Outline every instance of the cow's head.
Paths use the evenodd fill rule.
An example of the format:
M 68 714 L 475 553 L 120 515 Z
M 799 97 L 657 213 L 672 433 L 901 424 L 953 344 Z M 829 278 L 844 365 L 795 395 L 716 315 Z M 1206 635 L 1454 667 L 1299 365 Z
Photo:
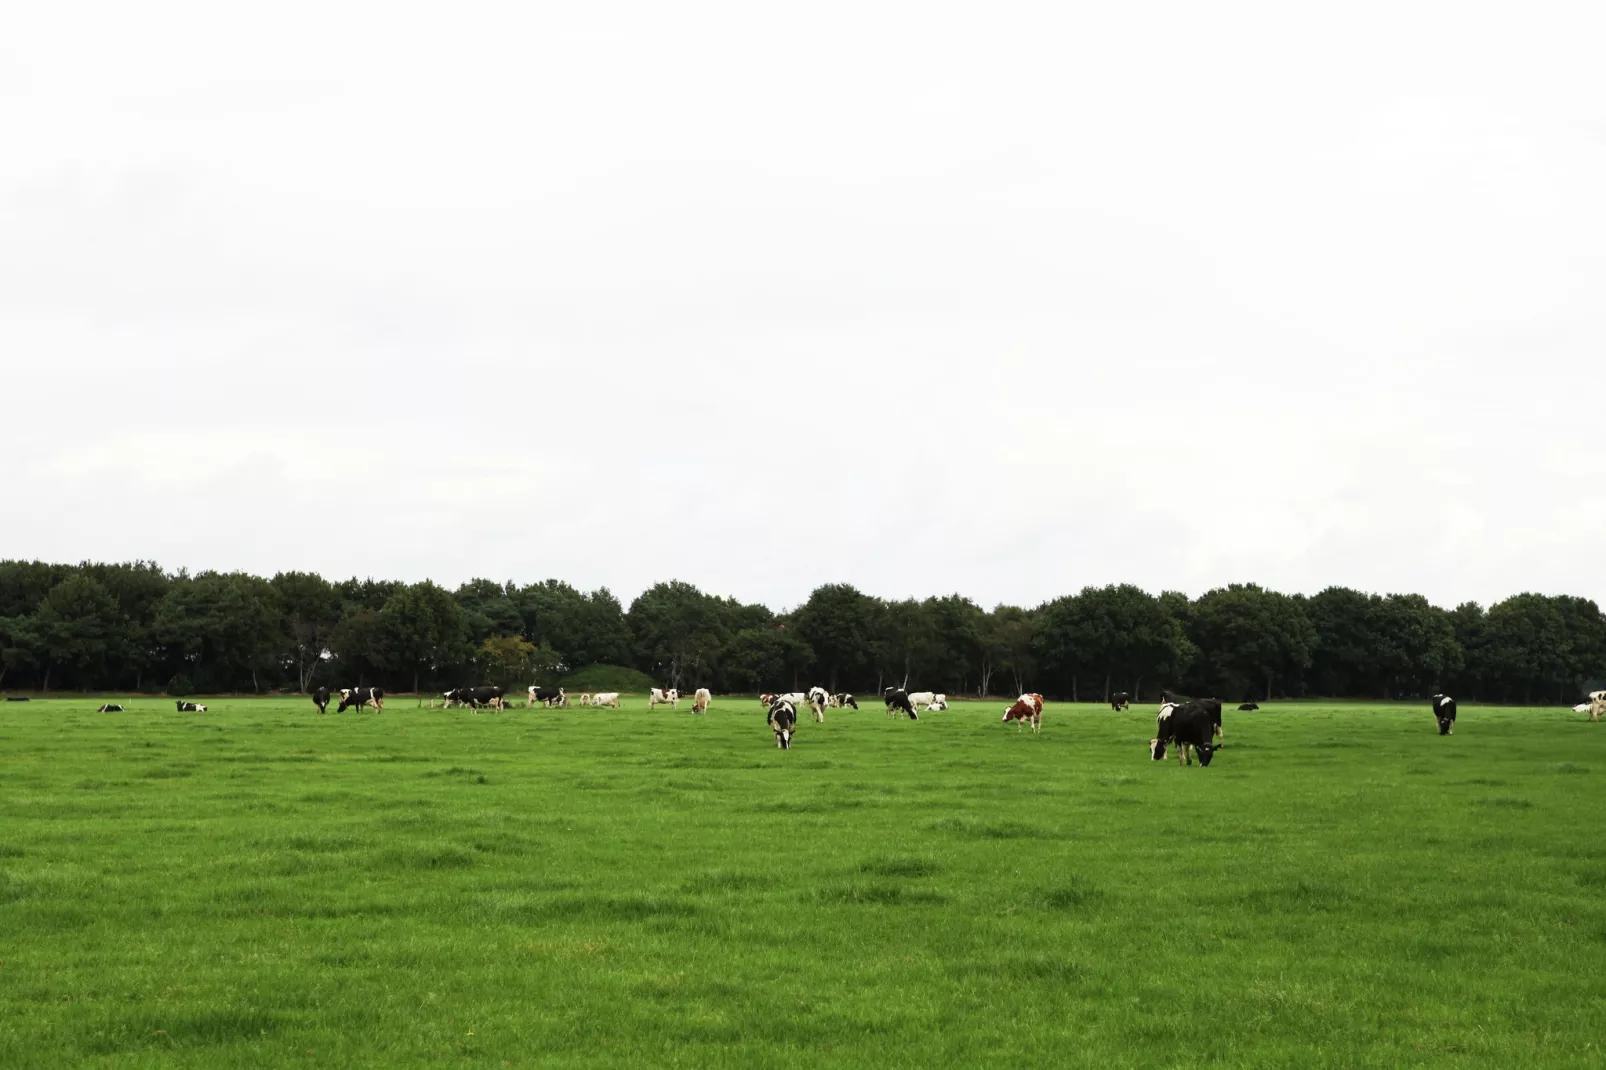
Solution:
M 1166 755 L 1167 746 L 1166 741 L 1158 738 L 1150 740 L 1151 759 L 1155 761 L 1160 761 L 1164 759 Z
M 1438 720 L 1440 735 L 1448 735 L 1453 724 L 1453 719 L 1446 717 L 1440 717 Z
M 1209 765 L 1212 759 L 1214 751 L 1219 748 L 1211 744 L 1197 744 L 1194 749 L 1199 758 L 1200 765 L 1204 767 Z

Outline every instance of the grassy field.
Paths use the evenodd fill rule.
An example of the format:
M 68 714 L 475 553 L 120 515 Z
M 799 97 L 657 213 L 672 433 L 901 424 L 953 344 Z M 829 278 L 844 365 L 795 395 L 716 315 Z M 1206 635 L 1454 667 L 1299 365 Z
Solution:
M 1568 711 L 1463 708 L 1455 736 L 1439 738 L 1426 706 L 1290 706 L 1228 716 L 1226 747 L 1207 771 L 1147 760 L 1153 713 L 1049 704 L 1041 739 L 998 724 L 999 706 L 961 704 L 912 724 L 868 708 L 801 725 L 795 750 L 777 752 L 755 700 L 720 699 L 707 717 L 659 711 L 443 711 L 392 698 L 385 713 L 319 717 L 305 700 L 219 699 L 206 714 L 176 714 L 170 701 L 134 701 L 126 714 L 96 714 L 91 699 L 0 704 L 0 1066 L 402 1066 L 459 1061 L 486 1066 L 1592 1066 L 1606 1065 L 1606 729 Z

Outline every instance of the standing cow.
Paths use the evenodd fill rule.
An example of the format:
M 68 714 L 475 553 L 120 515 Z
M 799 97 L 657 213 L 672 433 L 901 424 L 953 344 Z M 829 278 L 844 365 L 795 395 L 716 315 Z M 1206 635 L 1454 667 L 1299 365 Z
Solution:
M 1434 713 L 1441 736 L 1452 734 L 1457 714 L 1457 707 L 1454 699 L 1446 695 L 1436 694 L 1432 699 Z
M 326 710 L 331 698 L 331 694 L 328 687 L 320 686 L 311 693 L 311 698 L 320 715 L 326 714 Z
M 1019 696 L 1011 706 L 1006 708 L 1001 723 L 1007 723 L 1012 720 L 1018 721 L 1018 732 L 1029 722 L 1033 728 L 1034 735 L 1040 732 L 1043 707 L 1043 697 L 1036 693 L 1027 693 Z
M 1129 708 L 1131 697 L 1129 693 L 1123 691 L 1115 693 L 1111 697 L 1112 710 L 1118 711 Z
M 527 708 L 532 707 L 539 702 L 548 707 L 557 706 L 568 706 L 567 697 L 563 688 L 539 687 L 541 686 L 532 685 L 527 688 L 528 697 L 527 702 Z
M 677 708 L 680 697 L 678 690 L 674 688 L 664 690 L 657 688 L 651 688 L 649 695 L 649 711 L 655 710 L 656 706 L 660 704 L 669 704 L 672 709 Z
M 1606 690 L 1599 690 L 1590 693 L 1588 697 L 1589 701 L 1587 708 L 1592 721 L 1598 721 L 1606 712 Z
M 695 690 L 692 712 L 696 714 L 706 714 L 711 702 L 711 693 L 709 689 L 701 687 Z
M 888 716 L 895 717 L 897 712 L 905 712 L 910 720 L 919 720 L 918 716 L 907 692 L 901 688 L 895 687 L 887 687 L 884 692 L 884 700 Z
M 1184 704 L 1169 701 L 1163 704 L 1157 717 L 1156 737 L 1150 741 L 1152 761 L 1160 761 L 1165 758 L 1168 745 L 1176 744 L 1179 764 L 1192 764 L 1192 755 L 1197 752 L 1201 767 L 1207 767 L 1212 760 L 1215 747 L 1212 742 L 1216 726 L 1203 700 L 1194 700 Z
M 824 723 L 824 710 L 830 703 L 830 695 L 823 687 L 815 686 L 809 689 L 806 695 L 806 701 L 814 716 L 817 723 Z
M 620 692 L 599 692 L 592 695 L 592 706 L 597 707 L 611 707 L 616 709 L 620 708 Z
M 797 719 L 795 707 L 788 699 L 777 697 L 769 708 L 768 722 L 774 734 L 777 748 L 789 751 Z
M 839 693 L 831 695 L 831 705 L 840 708 L 847 708 L 860 709 L 854 696 L 850 693 Z
M 382 713 L 384 694 L 383 689 L 375 687 L 339 688 L 341 697 L 336 713 L 343 713 L 349 706 L 360 710 L 372 706 L 376 713 Z

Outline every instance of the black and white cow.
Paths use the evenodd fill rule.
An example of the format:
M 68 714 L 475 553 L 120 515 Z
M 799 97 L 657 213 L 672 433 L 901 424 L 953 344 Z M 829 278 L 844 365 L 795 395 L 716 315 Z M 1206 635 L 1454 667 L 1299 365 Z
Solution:
M 120 704 L 108 703 L 101 706 L 96 711 L 100 713 L 117 712 L 124 712 L 124 707 Z
M 796 709 L 792 702 L 784 698 L 776 698 L 770 706 L 768 717 L 768 722 L 774 734 L 777 747 L 784 750 L 789 750 L 797 719 Z
M 1129 708 L 1131 698 L 1129 693 L 1123 691 L 1115 693 L 1111 697 L 1112 710 L 1121 710 Z
M 1592 721 L 1599 721 L 1602 716 L 1606 716 L 1606 690 L 1597 690 L 1589 694 L 1588 699 L 1587 711 L 1590 715 Z
M 1237 710 L 1244 712 L 1255 711 L 1260 709 L 1257 703 L 1250 701 L 1246 701 L 1239 706 Z
M 854 696 L 850 693 L 839 693 L 831 696 L 831 705 L 841 708 L 847 708 L 860 709 Z
M 336 713 L 343 713 L 349 706 L 360 710 L 372 706 L 378 714 L 383 710 L 384 689 L 376 687 L 339 688 L 341 698 Z
M 824 711 L 830 703 L 830 695 L 825 688 L 818 686 L 813 686 L 806 692 L 806 703 L 812 712 L 817 723 L 824 723 Z
M 330 689 L 326 687 L 320 686 L 311 692 L 311 699 L 320 714 L 325 714 L 331 697 Z
M 532 707 L 537 701 L 550 708 L 555 705 L 560 706 L 567 706 L 568 698 L 563 688 L 543 687 L 533 685 L 527 688 L 528 696 L 527 707 Z
M 649 690 L 649 711 L 655 710 L 656 706 L 660 704 L 668 704 L 673 709 L 677 709 L 680 696 L 677 688 L 662 689 L 654 687 Z
M 1179 764 L 1192 764 L 1192 752 L 1197 752 L 1202 767 L 1209 766 L 1216 748 L 1212 741 L 1216 727 L 1203 700 L 1194 700 L 1184 704 L 1170 702 L 1163 704 L 1157 717 L 1156 738 L 1151 740 L 1151 759 L 1158 762 L 1165 758 L 1168 745 L 1176 745 Z
M 206 712 L 207 708 L 204 704 L 199 704 L 191 701 L 177 700 L 176 703 L 177 712 Z
M 904 689 L 896 687 L 889 687 L 884 690 L 884 698 L 887 714 L 894 717 L 898 711 L 906 713 L 910 720 L 919 720 L 918 715 L 910 701 L 910 697 Z
M 1452 733 L 1457 714 L 1456 701 L 1452 698 L 1443 694 L 1435 694 L 1432 699 L 1433 709 L 1441 737 Z

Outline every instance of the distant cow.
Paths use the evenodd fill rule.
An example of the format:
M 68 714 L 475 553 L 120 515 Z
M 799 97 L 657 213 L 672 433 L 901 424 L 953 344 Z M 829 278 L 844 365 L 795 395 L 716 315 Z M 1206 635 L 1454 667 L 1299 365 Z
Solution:
M 1573 712 L 1578 713 L 1590 713 L 1592 709 L 1592 704 L 1587 702 L 1578 704 L 1573 707 Z
M 1606 689 L 1590 693 L 1588 710 L 1592 721 L 1598 721 L 1606 712 Z
M 336 713 L 342 713 L 350 706 L 359 710 L 371 706 L 375 709 L 376 713 L 382 713 L 384 694 L 383 689 L 376 687 L 360 687 L 339 689 L 341 697 Z
M 620 707 L 620 693 L 614 692 L 595 693 L 592 697 L 592 705 L 598 707 L 611 707 L 616 709 Z
M 100 713 L 117 712 L 124 712 L 124 707 L 120 704 L 108 703 L 101 706 L 96 711 Z
M 658 704 L 667 704 L 676 709 L 681 696 L 676 688 L 664 690 L 657 688 L 651 688 L 649 695 L 649 711 L 654 710 Z
M 1247 712 L 1259 710 L 1260 708 L 1254 701 L 1248 701 L 1241 704 L 1238 708 L 1239 711 Z
M 329 688 L 320 686 L 311 693 L 311 698 L 320 715 L 325 714 L 328 705 L 330 701 L 331 695 Z
M 206 712 L 207 708 L 204 704 L 200 704 L 189 701 L 177 700 L 176 703 L 177 712 Z
M 908 695 L 911 705 L 928 712 L 935 711 L 947 710 L 948 706 L 945 693 L 915 692 Z
M 830 705 L 830 695 L 823 687 L 815 686 L 809 689 L 806 695 L 806 701 L 817 723 L 824 723 L 824 710 Z
M 1005 710 L 1002 720 L 1003 724 L 1015 719 L 1018 723 L 1018 730 L 1022 730 L 1026 724 L 1030 723 L 1036 735 L 1040 730 L 1043 707 L 1043 697 L 1036 693 L 1027 693 L 1019 696 L 1017 700 Z
M 711 702 L 711 693 L 709 689 L 699 687 L 694 693 L 692 712 L 698 714 L 706 714 Z
M 1452 733 L 1457 714 L 1457 708 L 1454 698 L 1441 694 L 1435 694 L 1432 699 L 1433 709 L 1441 737 Z
M 856 710 L 859 708 L 854 696 L 850 693 L 838 693 L 831 696 L 831 704 L 836 707 L 843 708 L 852 708 Z
M 1194 700 L 1184 704 L 1169 702 L 1163 704 L 1157 717 L 1156 737 L 1150 741 L 1152 761 L 1160 761 L 1165 758 L 1168 745 L 1176 744 L 1179 764 L 1192 764 L 1192 752 L 1197 752 L 1201 767 L 1210 765 L 1215 747 L 1212 743 L 1215 725 L 1203 700 Z
M 768 722 L 774 734 L 777 747 L 784 750 L 789 750 L 797 719 L 795 706 L 785 698 L 777 697 L 769 708 Z
M 1118 692 L 1111 696 L 1111 700 L 1112 710 L 1120 710 L 1129 708 L 1130 702 L 1130 693 L 1124 692 Z
M 527 688 L 528 697 L 527 702 L 527 708 L 532 707 L 539 702 L 548 707 L 567 705 L 567 696 L 562 688 L 541 687 L 532 685 Z
M 919 720 L 918 716 L 911 702 L 909 694 L 901 688 L 889 687 L 884 690 L 884 700 L 888 716 L 895 716 L 898 711 L 906 713 L 910 720 Z

